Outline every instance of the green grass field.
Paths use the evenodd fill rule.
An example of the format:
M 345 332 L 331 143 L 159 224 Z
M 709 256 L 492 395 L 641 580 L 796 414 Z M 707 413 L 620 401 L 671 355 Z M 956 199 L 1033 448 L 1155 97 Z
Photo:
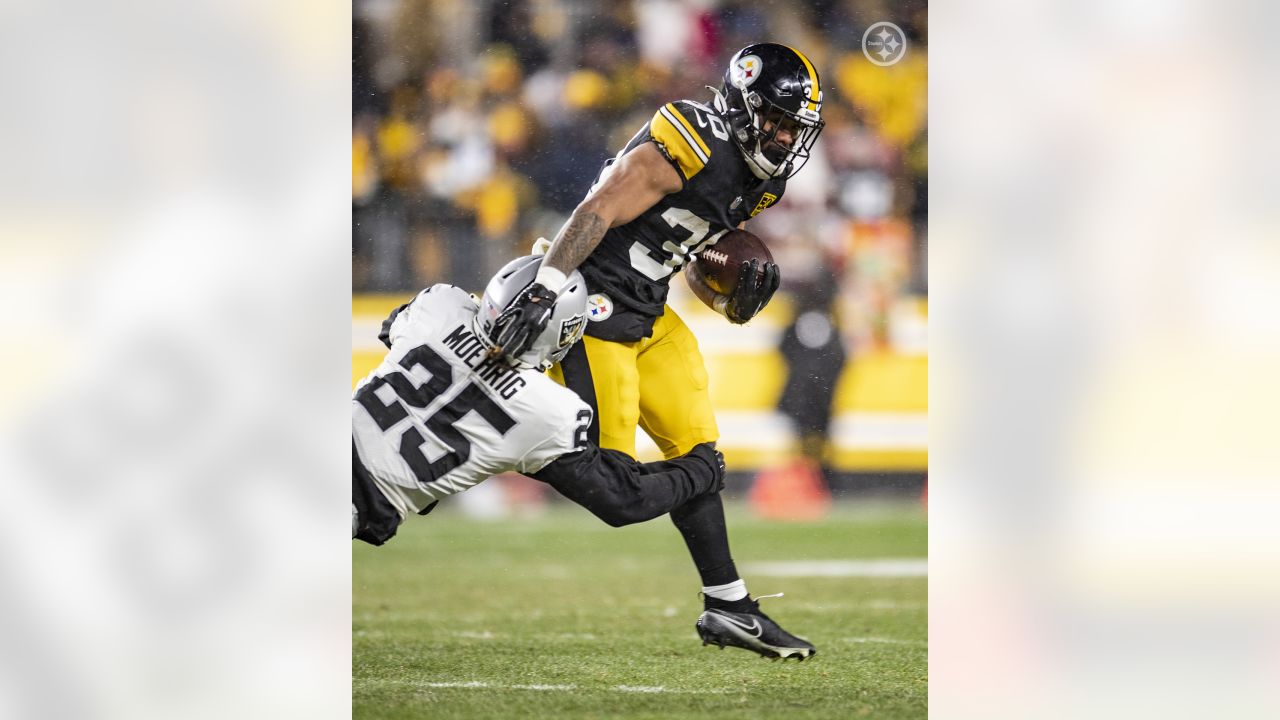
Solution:
M 666 518 L 623 529 L 611 529 L 574 506 L 557 506 L 537 519 L 482 523 L 441 511 L 405 524 L 397 537 L 380 549 L 353 542 L 353 716 L 357 718 L 429 717 L 646 718 L 726 717 L 745 718 L 925 718 L 927 713 L 927 579 L 923 577 L 773 577 L 751 572 L 752 562 L 918 558 L 927 555 L 927 519 L 918 504 L 860 506 L 848 501 L 819 523 L 784 523 L 755 520 L 741 505 L 729 507 L 729 524 L 735 559 L 753 594 L 787 593 L 783 598 L 763 600 L 762 608 L 789 630 L 815 642 L 819 654 L 803 663 L 766 660 L 746 651 L 702 646 L 692 626 L 701 609 L 698 579 L 678 533 Z

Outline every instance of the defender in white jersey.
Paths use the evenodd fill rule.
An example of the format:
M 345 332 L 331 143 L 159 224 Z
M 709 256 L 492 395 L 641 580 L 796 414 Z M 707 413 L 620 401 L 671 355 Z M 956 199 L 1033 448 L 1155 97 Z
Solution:
M 491 323 L 515 296 L 534 280 L 542 257 L 529 255 L 509 263 L 491 280 L 480 302 L 460 288 L 440 283 L 424 291 L 386 320 L 380 337 L 390 350 L 381 365 L 357 386 L 352 405 L 353 467 L 353 537 L 378 545 L 388 540 L 408 515 L 428 513 L 441 498 L 463 491 L 496 474 L 512 470 L 543 480 L 614 527 L 651 519 L 708 492 L 718 492 L 723 482 L 723 459 L 711 444 L 699 445 L 686 455 L 663 462 L 640 464 L 624 453 L 601 449 L 587 440 L 593 410 L 574 393 L 542 374 L 583 336 L 587 292 L 580 274 L 575 273 L 560 295 L 550 322 L 530 349 L 514 360 L 489 356 Z

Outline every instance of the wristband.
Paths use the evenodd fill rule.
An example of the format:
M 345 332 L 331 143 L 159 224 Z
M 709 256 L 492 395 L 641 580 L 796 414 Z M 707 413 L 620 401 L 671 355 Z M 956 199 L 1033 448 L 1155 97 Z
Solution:
M 712 309 L 723 316 L 728 317 L 727 310 L 727 306 L 730 300 L 728 296 L 717 294 L 712 304 Z
M 565 284 L 567 280 L 566 274 L 555 268 L 548 265 L 544 262 L 541 266 L 535 278 L 535 282 L 540 284 L 553 293 L 558 295 Z

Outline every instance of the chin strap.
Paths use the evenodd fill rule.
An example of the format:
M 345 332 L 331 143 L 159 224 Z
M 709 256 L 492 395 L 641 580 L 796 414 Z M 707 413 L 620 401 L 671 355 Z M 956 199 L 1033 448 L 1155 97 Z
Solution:
M 721 113 L 726 112 L 728 108 L 727 101 L 719 89 L 706 84 L 705 88 L 713 94 L 713 101 L 712 105 L 714 109 Z

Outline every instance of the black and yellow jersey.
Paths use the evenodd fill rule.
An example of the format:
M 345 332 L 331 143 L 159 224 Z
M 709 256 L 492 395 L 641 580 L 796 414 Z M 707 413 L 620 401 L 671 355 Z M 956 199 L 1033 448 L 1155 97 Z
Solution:
M 715 243 L 722 235 L 776 202 L 785 190 L 785 179 L 759 180 L 752 174 L 729 135 L 727 123 L 711 107 L 693 101 L 683 100 L 663 105 L 617 155 L 606 164 L 597 177 L 592 189 L 606 177 L 619 157 L 647 142 L 654 142 L 682 177 L 682 190 L 669 194 L 630 223 L 609 229 L 598 246 L 580 267 L 591 295 L 588 308 L 590 322 L 585 334 L 608 340 L 628 342 L 651 336 L 654 320 L 662 314 L 671 279 L 695 253 Z

